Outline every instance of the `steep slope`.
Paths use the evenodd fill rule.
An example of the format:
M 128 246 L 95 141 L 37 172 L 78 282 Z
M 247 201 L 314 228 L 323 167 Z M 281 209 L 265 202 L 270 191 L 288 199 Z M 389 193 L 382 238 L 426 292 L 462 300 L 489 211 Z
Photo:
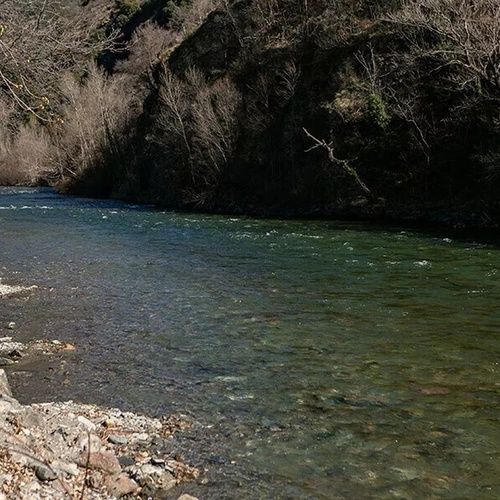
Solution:
M 500 90 L 500 17 L 495 0 L 458 3 L 452 0 L 426 0 L 416 3 L 409 0 L 287 0 L 195 0 L 191 2 L 120 0 L 101 4 L 108 11 L 98 33 L 119 33 L 115 44 L 100 51 L 96 58 L 106 70 L 91 67 L 63 78 L 58 123 L 41 124 L 50 146 L 45 156 L 56 160 L 58 185 L 68 191 L 92 195 L 111 196 L 199 210 L 300 215 L 309 214 L 364 217 L 446 218 L 467 224 L 490 225 L 498 221 Z

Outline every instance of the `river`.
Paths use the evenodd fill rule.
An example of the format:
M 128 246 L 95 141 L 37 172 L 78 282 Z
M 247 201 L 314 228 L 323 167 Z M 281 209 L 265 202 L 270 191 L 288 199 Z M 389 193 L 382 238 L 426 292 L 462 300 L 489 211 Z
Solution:
M 202 498 L 500 498 L 500 250 L 496 244 L 463 240 L 441 234 L 418 232 L 403 228 L 323 221 L 272 220 L 177 213 L 107 201 L 60 196 L 50 189 L 0 188 L 0 277 L 5 283 L 39 287 L 27 296 L 0 300 L 0 322 L 16 322 L 15 334 L 19 339 L 53 338 L 74 344 L 78 349 L 62 367 L 33 366 L 22 371 L 11 370 L 14 388 L 23 402 L 69 399 L 104 404 L 156 415 L 181 412 L 198 421 L 202 430 L 185 442 L 187 458 L 207 469 L 205 482 L 194 491 Z

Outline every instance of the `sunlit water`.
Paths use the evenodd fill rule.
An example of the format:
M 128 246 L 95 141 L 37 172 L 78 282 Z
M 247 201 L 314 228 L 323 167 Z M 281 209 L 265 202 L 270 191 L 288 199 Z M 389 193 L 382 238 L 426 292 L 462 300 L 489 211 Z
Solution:
M 207 483 L 194 490 L 201 498 L 500 498 L 500 287 L 499 283 L 500 251 L 495 245 L 460 241 L 442 234 L 421 234 L 407 230 L 325 222 L 264 220 L 172 213 L 114 202 L 62 197 L 49 190 L 0 188 L 0 277 L 9 284 L 39 285 L 28 297 L 0 300 L 0 322 L 16 321 L 19 338 L 56 338 L 76 344 L 77 350 L 60 374 L 33 368 L 34 374 L 11 374 L 24 401 L 70 398 L 155 414 L 184 413 L 199 421 L 205 431 L 187 446 L 189 459 L 206 469 Z

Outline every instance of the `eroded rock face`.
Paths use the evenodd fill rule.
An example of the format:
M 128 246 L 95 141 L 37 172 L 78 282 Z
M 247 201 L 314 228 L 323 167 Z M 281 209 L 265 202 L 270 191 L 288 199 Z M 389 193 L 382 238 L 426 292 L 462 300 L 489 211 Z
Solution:
M 198 470 L 166 457 L 152 457 L 147 447 L 153 442 L 172 434 L 172 420 L 161 420 L 118 410 L 89 405 L 80 405 L 72 402 L 35 404 L 24 406 L 10 396 L 10 388 L 4 371 L 0 370 L 0 440 L 0 499 L 65 499 L 72 495 L 79 499 L 83 490 L 87 499 L 101 499 L 118 498 L 133 494 L 140 497 L 161 497 L 165 491 L 174 489 L 182 480 L 196 478 Z

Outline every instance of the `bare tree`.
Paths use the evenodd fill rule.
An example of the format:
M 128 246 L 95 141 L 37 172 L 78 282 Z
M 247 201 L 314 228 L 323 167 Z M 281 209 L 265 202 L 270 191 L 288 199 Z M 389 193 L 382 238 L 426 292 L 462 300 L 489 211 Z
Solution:
M 424 55 L 442 59 L 442 64 L 457 70 L 453 76 L 455 85 L 461 89 L 471 85 L 475 86 L 479 83 L 487 84 L 500 91 L 500 8 L 498 0 L 480 0 L 468 1 L 446 0 L 424 0 L 417 2 L 409 0 L 404 0 L 401 9 L 387 16 L 385 20 L 412 30 L 418 30 L 423 34 L 427 33 L 438 39 L 439 43 L 429 44 L 424 36 L 410 39 L 417 51 Z
M 237 131 L 236 122 L 237 111 L 240 101 L 240 95 L 232 82 L 225 77 L 209 83 L 201 72 L 191 67 L 182 80 L 166 69 L 161 84 L 156 133 L 151 137 L 166 163 L 172 165 L 171 172 L 175 165 L 182 165 L 181 173 L 188 174 L 188 186 L 185 191 L 185 201 L 199 205 L 209 203 L 215 192 L 225 166 L 229 164 L 235 141 Z
M 14 0 L 2 0 L 0 12 L 0 89 L 5 94 L 23 110 L 35 115 L 40 121 L 50 121 L 52 117 L 50 110 L 50 101 L 58 92 L 58 79 L 62 71 L 83 64 L 92 56 L 107 48 L 112 48 L 117 33 L 105 33 L 102 27 L 109 15 L 109 8 L 103 8 L 103 2 L 83 8 L 74 0 L 67 2 L 59 0 L 32 0 L 28 2 L 21 2 Z
M 172 30 L 166 30 L 161 28 L 156 24 L 152 22 L 146 22 L 135 30 L 128 48 L 129 54 L 128 58 L 118 62 L 115 69 L 120 72 L 141 76 L 147 76 L 151 78 L 151 72 L 154 65 L 161 61 L 164 56 L 165 52 L 178 44 L 182 38 L 181 34 Z
M 107 76 L 93 63 L 88 69 L 86 78 L 82 83 L 69 73 L 64 76 L 62 87 L 65 103 L 63 109 L 63 119 L 54 127 L 53 139 L 57 147 L 57 163 L 59 170 L 63 175 L 75 178 L 79 178 L 91 168 L 103 164 L 108 156 L 119 157 L 121 145 L 126 142 L 133 128 L 133 122 L 140 110 L 133 94 L 127 91 L 131 84 L 130 80 L 123 75 L 112 79 Z

